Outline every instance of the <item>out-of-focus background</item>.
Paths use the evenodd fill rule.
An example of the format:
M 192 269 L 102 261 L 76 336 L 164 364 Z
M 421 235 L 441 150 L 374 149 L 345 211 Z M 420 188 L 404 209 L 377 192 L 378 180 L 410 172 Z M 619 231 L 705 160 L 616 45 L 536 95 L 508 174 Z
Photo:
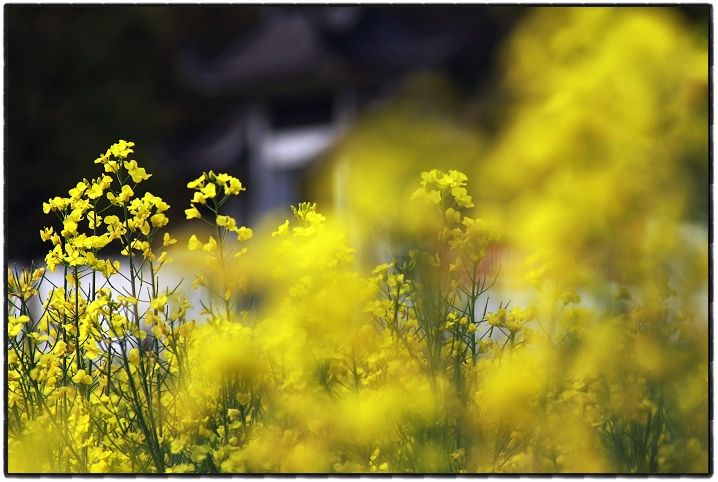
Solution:
M 207 169 L 237 175 L 248 188 L 229 208 L 242 224 L 252 225 L 273 209 L 284 209 L 303 200 L 319 201 L 320 210 L 346 222 L 355 246 L 400 245 L 403 236 L 416 230 L 409 199 L 423 169 L 459 169 L 467 174 L 478 217 L 486 218 L 501 229 L 503 246 L 525 253 L 558 250 L 570 261 L 579 257 L 609 273 L 637 251 L 621 249 L 637 239 L 666 244 L 669 251 L 688 238 L 707 253 L 709 206 L 709 157 L 708 54 L 710 6 L 637 8 L 480 6 L 380 7 L 141 6 L 67 7 L 10 5 L 5 7 L 5 105 L 6 253 L 8 262 L 28 266 L 30 259 L 41 261 L 46 251 L 38 232 L 54 220 L 42 213 L 42 201 L 66 193 L 79 179 L 100 175 L 92 161 L 120 138 L 136 142 L 135 157 L 154 176 L 145 187 L 169 202 L 172 232 L 178 230 L 190 201 L 185 184 Z M 525 260 L 500 247 L 488 257 L 505 266 Z M 689 234 L 678 239 L 660 234 L 664 220 Z

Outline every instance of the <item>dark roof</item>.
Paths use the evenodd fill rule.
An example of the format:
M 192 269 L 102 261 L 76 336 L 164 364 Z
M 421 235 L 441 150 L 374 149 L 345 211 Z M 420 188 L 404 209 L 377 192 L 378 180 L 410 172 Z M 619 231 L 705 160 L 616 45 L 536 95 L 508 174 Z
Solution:
M 436 67 L 459 51 L 463 42 L 459 31 L 451 28 L 435 29 L 424 31 L 408 22 L 400 22 L 380 8 L 352 7 L 334 7 L 267 8 L 262 22 L 254 31 L 243 37 L 214 58 L 191 48 L 185 48 L 180 53 L 180 70 L 185 79 L 197 90 L 208 95 L 218 95 L 240 93 L 274 83 L 281 84 L 294 79 L 303 79 L 304 83 L 346 83 L 347 79 L 381 78 L 414 70 Z
M 191 171 L 208 170 L 225 171 L 235 164 L 246 147 L 246 136 L 245 131 L 247 115 L 246 109 L 239 107 L 234 107 L 206 128 L 193 130 L 178 136 L 167 142 L 162 151 L 162 160 L 168 165 L 192 165 Z

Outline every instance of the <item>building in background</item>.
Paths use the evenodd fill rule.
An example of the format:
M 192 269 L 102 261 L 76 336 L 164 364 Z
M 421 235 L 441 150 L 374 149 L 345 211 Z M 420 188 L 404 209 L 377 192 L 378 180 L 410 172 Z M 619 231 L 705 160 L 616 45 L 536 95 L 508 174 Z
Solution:
M 195 172 L 212 169 L 233 172 L 251 186 L 244 204 L 233 206 L 234 214 L 244 222 L 250 222 L 273 208 L 284 207 L 301 201 L 301 175 L 346 132 L 360 113 L 369 105 L 391 96 L 407 76 L 420 71 L 454 71 L 459 77 L 470 46 L 476 47 L 476 31 L 487 34 L 493 24 L 482 9 L 456 10 L 441 8 L 402 8 L 338 7 L 264 8 L 259 26 L 219 52 L 200 53 L 199 49 L 188 47 L 179 52 L 179 74 L 198 93 L 209 98 L 229 99 L 224 117 L 191 139 L 172 144 L 168 152 L 173 163 L 180 163 Z M 484 56 L 493 45 L 483 44 Z M 475 21 L 466 23 L 468 16 Z

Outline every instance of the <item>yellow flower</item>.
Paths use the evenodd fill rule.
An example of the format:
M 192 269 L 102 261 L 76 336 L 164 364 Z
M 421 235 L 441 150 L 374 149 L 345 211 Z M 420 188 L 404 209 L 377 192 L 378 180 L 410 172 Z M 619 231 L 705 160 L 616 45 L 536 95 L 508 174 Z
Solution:
M 189 219 L 197 218 L 197 219 L 201 218 L 201 215 L 199 211 L 198 211 L 194 205 L 190 208 L 185 210 L 186 216 L 186 217 L 189 221 Z
M 47 203 L 43 203 L 43 213 L 47 214 L 52 211 L 64 211 L 66 207 L 70 204 L 70 199 L 63 198 L 59 197 L 54 197 L 56 198 L 49 199 Z
M 177 240 L 171 237 L 169 233 L 164 233 L 163 240 L 163 246 L 166 247 L 176 243 L 178 241 Z
M 205 197 L 210 199 L 215 197 L 216 195 L 216 187 L 213 183 L 201 188 L 200 187 L 200 191 Z
M 137 305 L 138 301 L 136 297 L 128 296 L 124 296 L 120 295 L 119 297 L 118 295 L 118 301 L 125 303 L 133 304 Z
M 31 279 L 32 281 L 36 281 L 41 278 L 44 274 L 45 270 L 44 268 L 37 268 L 32 274 Z
M 87 215 L 88 224 L 90 229 L 93 229 L 102 224 L 102 217 L 94 212 L 88 212 Z
M 451 192 L 455 199 L 457 203 L 460 207 L 469 208 L 474 206 L 472 201 L 472 197 L 467 194 L 466 188 L 460 187 L 453 187 Z
M 104 164 L 104 168 L 105 172 L 115 173 L 119 171 L 119 164 L 117 161 L 111 160 Z
M 89 470 L 90 473 L 104 473 L 110 471 L 110 467 L 107 462 L 108 461 L 102 460 L 97 461 L 99 462 L 95 462 L 90 465 Z
M 49 270 L 54 273 L 57 265 L 62 264 L 63 262 L 63 255 L 61 247 L 59 243 L 54 246 L 53 250 L 48 253 L 45 258 L 46 263 Z
M 124 185 L 121 190 L 118 196 L 115 196 L 112 192 L 108 192 L 107 195 L 108 200 L 114 205 L 120 205 L 130 200 L 134 194 L 133 190 L 128 185 Z
M 216 175 L 214 180 L 218 185 L 223 186 L 233 177 L 225 173 L 221 173 Z
M 143 221 L 140 226 L 140 229 L 143 235 L 148 236 L 151 230 L 149 224 L 145 221 Z M 136 222 L 136 224 L 138 224 L 139 225 L 141 223 Z
M 253 235 L 253 233 L 251 229 L 244 226 L 241 227 L 235 230 L 237 234 L 238 241 L 242 242 L 247 240 L 251 238 Z
M 191 286 L 192 286 L 193 289 L 197 289 L 200 286 L 206 286 L 206 282 L 203 273 L 199 273 L 195 275 L 195 279 Z
M 111 226 L 118 225 L 120 224 L 120 220 L 118 216 L 114 215 L 109 215 L 104 218 L 104 221 L 106 225 Z
M 570 303 L 579 303 L 581 300 L 580 296 L 576 292 L 573 288 L 567 288 L 561 296 L 560 295 L 560 300 L 566 305 Z
M 72 200 L 75 200 L 79 199 L 87 188 L 87 184 L 83 181 L 77 183 L 76 187 L 69 190 L 69 194 Z
M 159 270 L 159 267 L 167 263 L 169 263 L 173 261 L 173 259 L 169 257 L 167 252 L 165 250 L 160 256 L 157 260 L 158 265 L 157 270 Z
M 129 353 L 128 356 L 128 361 L 131 365 L 136 366 L 139 364 L 140 354 L 138 348 L 132 348 Z
M 202 249 L 203 247 L 203 243 L 198 239 L 196 235 L 192 235 L 189 241 L 189 245 L 188 247 L 190 251 Z
M 193 197 L 191 201 L 191 203 L 204 204 L 206 204 L 206 197 L 203 193 L 199 192 L 195 192 Z
M 236 231 L 236 220 L 229 216 L 221 215 L 217 215 L 216 221 L 218 226 L 222 226 L 231 231 Z
M 459 223 L 461 219 L 461 217 L 460 212 L 457 211 L 452 208 L 448 208 L 445 213 L 447 221 L 450 223 Z
M 188 440 L 186 435 L 182 435 L 173 440 L 170 445 L 170 449 L 172 454 L 178 454 L 183 451 L 188 441 Z
M 72 377 L 73 382 L 80 384 L 80 383 L 89 385 L 92 384 L 92 377 L 89 375 L 87 375 L 84 369 L 81 369 L 77 371 L 76 375 Z
M 40 231 L 40 235 L 42 240 L 46 242 L 47 241 L 51 239 L 53 234 L 53 227 L 48 227 Z
M 93 342 L 89 342 L 84 345 L 85 352 L 84 357 L 93 360 L 97 358 L 102 354 L 97 344 Z
M 128 161 L 130 162 L 125 161 L 124 166 L 127 170 L 129 174 L 132 178 L 133 182 L 138 183 L 142 181 L 147 179 L 153 175 L 147 174 L 144 168 L 139 168 L 135 160 Z
M 63 226 L 64 228 L 61 234 L 65 237 L 68 237 L 69 235 L 73 235 L 77 234 L 77 223 L 70 220 L 67 220 L 63 222 Z
M 523 324 L 526 318 L 524 312 L 518 307 L 514 307 L 508 315 L 505 324 L 508 329 L 513 333 L 520 332 L 523 328 Z
M 106 164 L 109 160 L 111 152 L 109 148 L 105 154 L 101 154 L 94 162 L 96 164 Z
M 288 234 L 289 230 L 289 220 L 285 220 L 283 224 L 278 227 L 277 231 L 273 232 L 272 235 L 273 237 L 278 235 L 281 236 L 285 236 Z
M 164 295 L 159 296 L 159 297 L 152 299 L 150 303 L 151 309 L 159 311 L 163 311 L 166 304 L 168 300 L 168 296 Z
M 218 246 L 216 241 L 211 235 L 207 244 L 203 245 L 202 249 L 210 253 L 216 251 Z
M 151 216 L 150 220 L 152 224 L 154 227 L 159 228 L 164 226 L 168 224 L 169 222 L 168 218 L 162 213 L 159 213 L 152 216 Z
M 489 325 L 496 326 L 501 326 L 505 323 L 507 314 L 506 309 L 500 308 L 496 313 L 492 314 L 491 313 L 487 315 L 487 321 Z
M 154 202 L 155 207 L 157 213 L 161 213 L 167 211 L 170 207 L 170 205 L 165 202 L 160 198 L 156 198 Z
M 188 183 L 187 187 L 191 189 L 195 189 L 203 186 L 206 178 L 205 174 L 203 173 L 199 178 L 195 180 Z
M 411 200 L 419 199 L 428 204 L 432 203 L 435 204 L 439 204 L 441 201 L 441 194 L 439 191 L 435 190 L 428 191 L 424 188 L 419 188 L 412 193 Z
M 96 199 L 103 195 L 104 188 L 102 184 L 94 183 L 93 183 L 91 187 L 85 193 L 89 199 Z
M 29 316 L 23 315 L 19 317 L 8 316 L 8 337 L 14 337 L 18 335 L 22 329 L 23 324 L 29 322 Z
M 228 183 L 224 186 L 226 194 L 231 195 L 236 195 L 240 192 L 246 190 L 242 185 L 242 183 L 236 178 L 230 176 Z
M 133 152 L 131 148 L 136 144 L 133 142 L 128 142 L 121 139 L 115 144 L 110 147 L 110 151 L 114 157 L 126 158 L 129 154 Z

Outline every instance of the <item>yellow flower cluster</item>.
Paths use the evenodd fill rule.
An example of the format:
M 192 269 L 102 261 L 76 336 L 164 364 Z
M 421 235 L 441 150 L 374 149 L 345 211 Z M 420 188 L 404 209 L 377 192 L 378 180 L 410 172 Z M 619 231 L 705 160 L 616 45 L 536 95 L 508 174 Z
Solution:
M 677 311 L 670 278 L 656 276 L 653 284 L 602 299 L 605 310 L 584 308 L 577 288 L 562 285 L 549 291 L 546 306 L 522 308 L 503 303 L 489 312 L 489 287 L 477 271 L 488 247 L 499 236 L 489 224 L 460 212 L 471 207 L 466 176 L 457 171 L 424 173 L 418 197 L 437 205 L 438 234 L 401 258 L 363 272 L 344 234 L 307 202 L 291 208 L 295 217 L 251 245 L 252 231 L 221 211 L 224 202 L 244 189 L 239 181 L 226 174 L 205 173 L 187 186 L 194 192 L 187 218 L 201 218 L 215 230 L 206 243 L 192 234 L 187 250 L 208 261 L 209 271 L 195 276 L 202 310 L 196 317 L 180 289 L 163 289 L 156 269 L 169 259 L 166 250 L 156 259 L 152 250 L 153 237 L 166 225 L 166 204 L 152 194 L 134 197 L 134 187 L 149 176 L 126 158 L 134 144 L 121 141 L 99 159 L 120 187 L 104 187 L 106 205 L 87 194 L 97 182 L 78 185 L 68 198 L 51 200 L 47 211 L 57 211 L 64 228 L 58 237 L 49 227 L 41 235 L 66 250 L 69 244 L 77 258 L 50 258 L 48 266 L 64 268 L 64 278 L 41 300 L 41 284 L 51 282 L 42 269 L 8 273 L 8 468 L 10 472 L 129 473 L 359 472 L 363 473 L 574 472 L 706 472 L 708 468 L 708 345 L 686 309 Z M 109 241 L 119 240 L 130 271 L 103 271 L 95 259 L 102 246 L 92 244 L 84 230 Z M 124 278 L 130 286 L 119 291 L 114 283 Z M 202 204 L 213 216 L 194 215 Z M 164 232 L 163 248 L 176 242 Z
M 224 203 L 229 196 L 233 195 L 237 195 L 242 191 L 246 190 L 238 179 L 225 173 L 221 173 L 216 175 L 211 171 L 208 173 L 204 173 L 197 179 L 188 183 L 187 187 L 195 190 L 191 203 L 191 207 L 185 211 L 188 219 L 197 218 L 201 218 L 201 215 L 195 204 L 206 205 L 209 199 L 216 209 Z M 223 188 L 224 192 L 223 197 L 218 197 L 218 188 Z
M 123 255 L 134 249 L 141 251 L 144 259 L 155 260 L 148 241 L 157 230 L 167 225 L 169 221 L 164 212 L 170 208 L 162 199 L 148 192 L 141 198 L 134 197 L 137 184 L 149 178 L 144 168 L 140 168 L 135 160 L 124 161 L 132 151 L 134 143 L 121 140 L 108 149 L 95 163 L 104 165 L 105 171 L 115 176 L 104 175 L 92 181 L 84 180 L 71 189 L 67 198 L 56 197 L 43 204 L 44 213 L 56 212 L 61 220 L 63 228 L 58 235 L 51 226 L 40 232 L 42 240 L 51 242 L 55 246 L 46 257 L 47 268 L 53 273 L 58 265 L 73 267 L 85 266 L 108 277 L 119 270 L 118 262 L 97 259 L 97 252 L 113 241 L 119 240 L 123 247 Z M 106 214 L 112 205 L 117 207 L 132 215 L 122 220 L 115 214 Z M 101 206 L 103 194 L 111 206 Z M 116 191 L 111 187 L 115 179 L 119 185 Z M 87 227 L 85 231 L 82 221 L 86 221 Z
M 456 206 L 463 208 L 468 208 L 473 207 L 472 198 L 468 194 L 466 187 L 468 179 L 466 175 L 456 170 L 451 170 L 447 174 L 435 169 L 428 172 L 422 173 L 421 188 L 417 189 L 412 195 L 412 199 L 421 199 L 425 202 L 440 205 L 445 203 L 449 206 L 446 211 L 446 216 L 449 221 L 459 222 L 459 218 L 455 217 L 457 211 L 453 209 Z M 445 201 L 450 193 L 454 201 L 450 204 Z

